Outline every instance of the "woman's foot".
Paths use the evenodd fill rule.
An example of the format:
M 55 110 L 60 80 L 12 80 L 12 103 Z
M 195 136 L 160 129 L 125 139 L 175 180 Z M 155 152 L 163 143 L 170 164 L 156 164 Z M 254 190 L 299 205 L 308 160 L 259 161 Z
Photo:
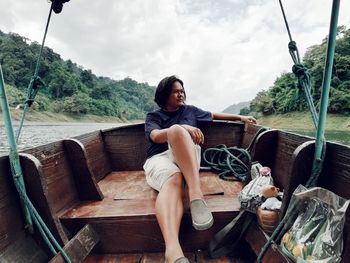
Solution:
M 192 222 L 193 226 L 196 230 L 204 230 L 208 229 L 212 226 L 214 221 L 213 218 L 212 214 L 207 205 L 203 199 L 195 199 L 190 202 L 190 209 L 192 218 Z
M 178 245 L 174 245 L 172 246 L 167 248 L 165 252 L 165 258 L 167 263 L 170 263 L 177 262 L 176 260 L 183 258 L 184 258 L 184 255 L 182 250 L 180 246 Z M 180 262 L 182 262 L 181 260 Z
M 190 263 L 190 261 L 185 257 L 181 257 L 177 259 L 173 262 L 176 263 Z

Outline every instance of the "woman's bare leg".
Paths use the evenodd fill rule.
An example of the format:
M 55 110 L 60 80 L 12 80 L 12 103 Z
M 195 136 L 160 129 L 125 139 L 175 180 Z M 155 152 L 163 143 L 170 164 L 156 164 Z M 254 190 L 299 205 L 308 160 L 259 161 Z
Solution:
M 167 136 L 168 142 L 171 146 L 177 164 L 182 172 L 184 176 L 189 189 L 189 197 L 190 201 L 197 199 L 202 199 L 203 195 L 200 187 L 200 183 L 199 170 L 196 151 L 195 145 L 190 135 L 184 128 L 179 125 L 174 125 L 169 128 Z
M 184 256 L 183 252 L 179 243 L 179 233 L 180 225 L 183 214 L 183 203 L 182 199 L 183 181 L 183 177 L 181 173 L 176 173 L 165 182 L 160 191 L 157 197 L 155 207 L 157 220 L 162 232 L 163 237 L 165 242 L 166 250 L 165 252 L 166 262 L 172 263 L 178 258 Z

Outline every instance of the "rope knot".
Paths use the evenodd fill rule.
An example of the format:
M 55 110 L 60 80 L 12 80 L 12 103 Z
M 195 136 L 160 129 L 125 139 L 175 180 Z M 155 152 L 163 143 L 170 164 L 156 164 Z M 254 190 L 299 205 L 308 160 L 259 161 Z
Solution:
M 295 52 L 293 51 L 297 51 L 297 46 L 296 42 L 292 40 L 292 41 L 289 42 L 288 45 L 289 50 Z
M 35 98 L 40 88 L 46 88 L 46 85 L 44 81 L 38 76 L 32 76 L 28 89 L 27 100 L 26 98 L 25 104 L 27 104 L 30 108 L 33 103 Z
M 292 68 L 292 70 L 296 77 L 300 78 L 301 77 L 306 77 L 304 76 L 308 75 L 308 69 L 302 64 L 294 64 Z

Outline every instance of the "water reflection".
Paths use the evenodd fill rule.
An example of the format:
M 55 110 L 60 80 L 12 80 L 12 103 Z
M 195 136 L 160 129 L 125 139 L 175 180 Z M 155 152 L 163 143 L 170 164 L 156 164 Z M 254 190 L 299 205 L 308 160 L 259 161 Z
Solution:
M 126 125 L 122 123 L 36 123 L 26 122 L 23 128 L 18 146 L 18 149 L 21 150 L 37 146 L 51 142 L 79 135 L 97 130 L 110 128 L 118 126 Z M 6 134 L 4 125 L 0 123 L 0 154 L 7 153 L 8 151 L 8 142 Z M 14 128 L 15 132 L 17 131 L 18 123 L 14 123 Z
M 326 130 L 325 135 L 326 140 L 329 141 L 350 145 L 350 131 L 340 131 L 330 130 Z M 314 138 L 316 136 L 316 132 L 314 130 L 310 130 L 302 129 L 296 130 L 292 129 L 294 130 L 288 130 L 288 131 L 299 134 L 310 136 Z

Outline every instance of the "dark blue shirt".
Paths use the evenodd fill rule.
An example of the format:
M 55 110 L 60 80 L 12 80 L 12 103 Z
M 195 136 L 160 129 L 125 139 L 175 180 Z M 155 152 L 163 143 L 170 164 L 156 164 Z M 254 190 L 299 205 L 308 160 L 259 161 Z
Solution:
M 208 112 L 191 105 L 183 105 L 176 111 L 172 112 L 168 112 L 161 109 L 147 114 L 145 122 L 145 134 L 149 144 L 146 158 L 149 158 L 156 154 L 166 151 L 168 148 L 168 143 L 164 143 L 158 144 L 153 142 L 150 138 L 150 133 L 155 129 L 163 129 L 168 128 L 175 124 L 186 124 L 195 127 L 197 127 L 198 122 L 207 121 L 212 121 L 212 113 Z

